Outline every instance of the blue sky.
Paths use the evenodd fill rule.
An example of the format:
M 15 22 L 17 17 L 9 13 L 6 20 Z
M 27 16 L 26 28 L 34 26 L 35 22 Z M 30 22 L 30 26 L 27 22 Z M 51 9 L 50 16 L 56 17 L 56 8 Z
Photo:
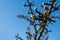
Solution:
M 23 4 L 25 0 L 0 0 L 0 40 L 15 40 L 16 39 L 15 36 L 18 33 L 20 36 L 26 40 L 26 38 L 25 37 L 26 35 L 25 36 L 26 26 L 27 26 L 27 22 L 24 20 L 23 19 L 19 19 L 17 17 L 18 14 L 26 14 L 26 11 L 27 9 L 23 7 Z M 60 21 L 57 19 L 57 22 L 52 25 L 49 26 L 50 27 L 49 29 L 52 29 L 53 30 L 53 32 L 49 33 L 50 35 L 49 35 L 50 37 L 49 37 L 49 40 L 60 40 Z M 41 2 L 40 0 L 33 0 L 37 6 L 38 8 L 40 7 L 37 4 L 38 4 Z M 57 3 L 59 3 L 60 2 L 60 0 L 57 0 Z M 45 0 L 46 2 L 49 2 L 47 0 Z M 42 11 L 41 9 L 38 9 Z M 59 13 L 59 11 L 57 13 Z M 60 15 L 60 14 L 57 14 Z M 44 0 L 43 1 L 44 1 Z

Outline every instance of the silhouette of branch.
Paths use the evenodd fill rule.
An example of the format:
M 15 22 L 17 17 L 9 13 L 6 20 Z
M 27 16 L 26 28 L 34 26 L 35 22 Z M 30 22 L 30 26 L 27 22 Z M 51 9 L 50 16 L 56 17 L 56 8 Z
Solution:
M 21 37 L 20 38 L 18 33 L 15 37 L 16 37 L 16 40 L 21 39 L 19 40 L 23 40 Z
M 59 18 L 60 20 L 60 17 L 58 16 L 53 16 L 50 18 Z
M 27 34 L 27 39 L 30 40 L 33 38 L 34 40 L 41 40 L 41 38 L 43 35 L 45 31 L 45 37 L 47 35 L 48 32 L 51 32 L 52 30 L 48 30 L 48 28 L 46 28 L 47 25 L 52 22 L 55 23 L 57 21 L 51 18 L 59 18 L 60 19 L 60 17 L 59 16 L 52 16 L 50 17 L 50 16 L 52 12 L 58 11 L 57 10 L 60 10 L 59 6 L 60 7 L 60 4 L 59 5 L 56 3 L 56 0 L 50 0 L 50 3 L 46 3 L 45 2 L 42 5 L 40 5 L 42 8 L 44 8 L 44 11 L 42 13 L 35 7 L 33 11 L 32 6 L 36 6 L 33 4 L 34 3 L 29 1 L 29 0 L 26 0 L 26 2 L 24 3 L 24 7 L 28 7 L 30 9 L 28 10 L 28 14 L 32 14 L 28 16 L 20 15 L 17 16 L 18 18 L 22 18 L 28 21 L 29 22 L 29 25 L 32 25 L 34 28 L 33 30 L 34 30 L 34 33 L 32 34 L 32 33 L 30 33 L 30 31 L 27 31 L 26 34 Z M 46 37 L 46 40 L 48 40 L 48 36 Z M 38 23 L 35 22 L 38 21 Z M 22 40 L 19 36 L 18 38 L 20 38 Z M 37 15 L 36 15 L 37 12 Z M 38 27 L 37 27 L 38 26 Z M 38 28 L 38 29 L 37 28 Z
M 42 26 L 43 28 L 40 33 L 38 37 L 38 40 L 40 40 L 40 38 L 41 38 L 43 33 L 45 29 L 46 24 L 45 24 Z M 42 21 L 42 23 L 43 23 L 43 22 Z

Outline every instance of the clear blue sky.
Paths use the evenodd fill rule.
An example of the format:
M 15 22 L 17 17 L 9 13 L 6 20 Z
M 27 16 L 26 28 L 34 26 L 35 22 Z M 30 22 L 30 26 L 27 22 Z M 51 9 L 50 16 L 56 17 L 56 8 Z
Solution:
M 26 40 L 26 38 L 25 37 L 26 35 L 25 36 L 26 26 L 27 26 L 27 22 L 25 20 L 19 19 L 16 17 L 18 14 L 25 14 L 26 12 L 25 10 L 27 10 L 26 8 L 23 7 L 23 3 L 25 0 L 0 0 L 0 40 L 15 40 L 15 36 L 18 33 L 20 36 Z M 49 40 L 60 40 L 60 21 L 57 19 L 57 22 L 52 25 L 50 25 L 50 28 L 48 28 L 53 30 L 53 32 L 49 33 L 50 35 L 49 35 L 50 37 L 49 37 Z M 40 0 L 33 0 L 35 2 L 36 5 L 39 4 L 41 2 Z M 59 3 L 60 2 L 60 0 L 57 0 L 57 3 Z M 49 2 L 47 0 L 45 0 L 46 2 Z M 37 6 L 39 8 L 39 6 Z M 59 11 L 57 13 L 59 13 Z M 43 0 L 44 1 L 44 0 Z M 59 14 L 60 15 L 60 14 Z

